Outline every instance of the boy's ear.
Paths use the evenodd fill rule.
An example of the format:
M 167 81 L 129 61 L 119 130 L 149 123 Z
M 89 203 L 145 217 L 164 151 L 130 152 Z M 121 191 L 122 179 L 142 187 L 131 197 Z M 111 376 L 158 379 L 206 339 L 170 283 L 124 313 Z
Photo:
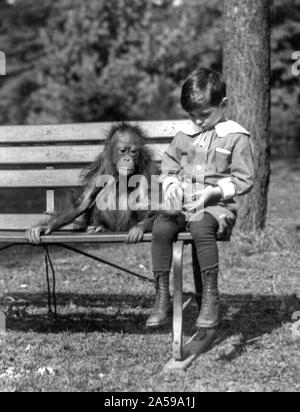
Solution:
M 221 106 L 222 108 L 226 108 L 228 104 L 228 98 L 226 97 L 224 97 L 221 103 Z

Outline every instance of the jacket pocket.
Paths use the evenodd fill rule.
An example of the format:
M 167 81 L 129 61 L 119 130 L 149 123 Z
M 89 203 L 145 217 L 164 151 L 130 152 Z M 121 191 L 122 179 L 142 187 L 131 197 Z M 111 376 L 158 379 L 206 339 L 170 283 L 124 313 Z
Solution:
M 230 171 L 231 157 L 231 152 L 225 149 L 221 148 L 216 148 L 216 168 L 218 173 L 223 173 L 221 174 L 227 173 Z

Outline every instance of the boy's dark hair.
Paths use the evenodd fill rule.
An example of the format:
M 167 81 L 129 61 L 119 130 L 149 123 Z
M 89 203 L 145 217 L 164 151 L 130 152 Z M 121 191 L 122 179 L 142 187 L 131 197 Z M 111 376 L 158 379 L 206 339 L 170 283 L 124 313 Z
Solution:
M 181 104 L 184 110 L 189 113 L 201 106 L 205 105 L 218 106 L 226 96 L 226 84 L 218 72 L 204 68 L 198 68 L 190 75 L 182 87 Z

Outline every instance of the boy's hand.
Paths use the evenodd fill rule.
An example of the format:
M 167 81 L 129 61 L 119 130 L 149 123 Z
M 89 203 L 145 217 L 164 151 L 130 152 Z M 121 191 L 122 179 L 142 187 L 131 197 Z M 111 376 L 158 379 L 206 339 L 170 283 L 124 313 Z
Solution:
M 164 195 L 165 202 L 173 202 L 177 200 L 181 200 L 183 197 L 183 191 L 182 186 L 179 182 L 177 183 L 173 183 L 169 186 Z
M 221 215 L 219 219 L 219 227 L 217 235 L 218 240 L 230 240 L 234 224 L 234 222 L 228 217 L 224 214 L 225 215 Z
M 221 189 L 219 187 L 215 187 L 209 186 L 203 190 L 202 199 L 202 200 L 204 203 L 205 207 L 211 205 L 215 205 L 219 203 L 222 198 L 223 194 Z
M 166 212 L 169 214 L 177 214 L 182 211 L 183 192 L 182 185 L 179 183 L 172 183 L 168 188 L 164 194 L 164 212 Z
M 216 187 L 208 186 L 208 187 L 195 194 L 196 199 L 198 200 L 192 201 L 184 205 L 184 207 L 188 212 L 192 212 L 195 210 L 201 210 L 210 205 L 216 205 L 222 198 L 222 192 L 220 188 Z

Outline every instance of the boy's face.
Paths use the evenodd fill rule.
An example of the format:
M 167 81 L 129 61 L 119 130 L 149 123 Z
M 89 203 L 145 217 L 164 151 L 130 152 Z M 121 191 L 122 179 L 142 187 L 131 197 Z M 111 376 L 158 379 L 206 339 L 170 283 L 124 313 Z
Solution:
M 225 101 L 218 106 L 213 106 L 207 105 L 199 106 L 189 114 L 190 117 L 193 122 L 198 128 L 200 132 L 205 132 L 214 128 L 219 122 L 224 120 L 225 118 L 224 110 L 226 106 Z

